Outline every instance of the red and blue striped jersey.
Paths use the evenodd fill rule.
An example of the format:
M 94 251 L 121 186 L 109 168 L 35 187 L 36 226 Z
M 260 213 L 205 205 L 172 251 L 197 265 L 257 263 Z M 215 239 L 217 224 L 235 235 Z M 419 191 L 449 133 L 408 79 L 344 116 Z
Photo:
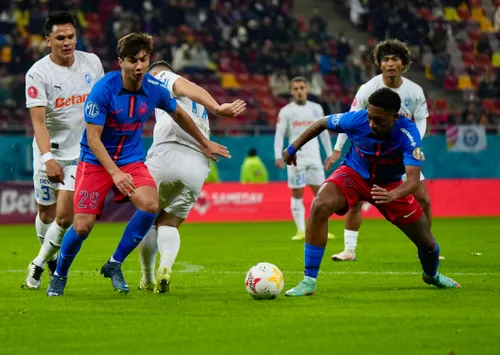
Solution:
M 117 166 L 121 166 L 144 160 L 145 153 L 142 141 L 144 122 L 148 119 L 156 107 L 170 113 L 176 110 L 177 104 L 164 84 L 149 74 L 145 75 L 141 88 L 137 91 L 128 91 L 123 87 L 121 71 L 116 71 L 107 74 L 95 84 L 86 100 L 84 112 L 85 123 L 103 126 L 101 141 Z M 81 142 L 80 161 L 101 165 L 89 146 L 85 129 Z

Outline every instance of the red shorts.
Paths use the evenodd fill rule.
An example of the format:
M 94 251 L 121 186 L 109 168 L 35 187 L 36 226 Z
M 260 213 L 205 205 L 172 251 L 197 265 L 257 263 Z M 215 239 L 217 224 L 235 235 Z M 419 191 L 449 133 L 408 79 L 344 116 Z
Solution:
M 104 206 L 104 202 L 109 191 L 113 188 L 116 203 L 123 203 L 129 201 L 128 197 L 120 192 L 116 187 L 110 174 L 102 166 L 79 161 L 77 170 L 74 197 L 74 213 L 83 213 L 88 214 L 101 215 Z M 156 188 L 156 185 L 147 168 L 143 162 L 136 162 L 119 167 L 121 171 L 132 176 L 135 188 L 143 186 L 152 186 Z
M 359 201 L 366 201 L 375 206 L 386 219 L 396 225 L 409 224 L 418 220 L 424 212 L 412 194 L 410 195 L 385 204 L 376 204 L 371 196 L 372 183 L 364 179 L 350 167 L 345 166 L 341 166 L 324 182 L 333 183 L 338 186 L 343 193 L 347 203 L 347 209 L 336 213 L 342 216 Z M 402 181 L 376 185 L 390 191 L 394 189 L 403 183 Z

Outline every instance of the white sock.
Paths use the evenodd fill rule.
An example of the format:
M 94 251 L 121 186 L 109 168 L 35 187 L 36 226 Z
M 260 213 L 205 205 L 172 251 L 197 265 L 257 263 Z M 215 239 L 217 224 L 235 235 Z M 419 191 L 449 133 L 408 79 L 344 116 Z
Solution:
M 302 198 L 298 199 L 292 197 L 291 200 L 291 209 L 293 218 L 297 228 L 297 231 L 303 233 L 305 232 L 305 210 Z
M 160 268 L 167 266 L 171 270 L 173 263 L 174 263 L 180 248 L 180 235 L 177 228 L 168 226 L 160 226 L 158 229 L 158 249 L 160 253 Z
M 344 236 L 345 250 L 347 251 L 354 252 L 356 248 L 358 235 L 360 233 L 357 231 L 349 230 L 345 229 L 344 232 Z
M 57 257 L 57 253 L 61 246 L 62 240 L 67 228 L 65 228 L 59 225 L 54 221 L 48 229 L 45 236 L 45 239 L 40 249 L 39 253 L 33 262 L 36 265 L 43 267 L 48 260 L 53 260 Z
M 153 283 L 155 278 L 154 274 L 156 261 L 156 257 L 158 250 L 157 244 L 158 236 L 158 232 L 156 226 L 152 226 L 141 242 L 138 247 L 138 251 L 141 265 L 142 277 L 142 281 L 147 285 Z
M 35 226 L 38 239 L 40 243 L 40 245 L 43 245 L 46 233 L 52 223 L 47 224 L 43 223 L 40 217 L 38 212 L 35 221 Z

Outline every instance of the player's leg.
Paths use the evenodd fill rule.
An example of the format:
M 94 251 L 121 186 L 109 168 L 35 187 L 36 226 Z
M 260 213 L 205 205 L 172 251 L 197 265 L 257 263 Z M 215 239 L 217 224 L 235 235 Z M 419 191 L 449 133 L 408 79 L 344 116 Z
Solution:
M 155 279 L 155 275 L 156 256 L 158 252 L 158 248 L 157 244 L 158 240 L 158 232 L 156 224 L 153 224 L 141 242 L 138 247 L 138 251 L 141 268 L 141 272 L 142 276 L 138 288 L 139 290 L 150 291 L 154 291 Z
M 323 166 L 320 160 L 317 164 L 312 164 L 307 166 L 306 173 L 306 183 L 310 188 L 314 196 L 316 196 L 322 183 L 325 181 L 325 175 Z M 334 234 L 329 232 L 328 235 L 328 239 L 333 239 L 335 238 Z
M 77 169 L 75 191 L 75 197 L 73 203 L 74 218 L 73 219 L 73 225 L 67 229 L 62 241 L 56 271 L 50 282 L 47 292 L 47 296 L 62 296 L 66 285 L 69 269 L 76 256 L 80 250 L 83 243 L 86 240 L 92 229 L 98 216 L 102 213 L 105 198 L 113 184 L 112 178 L 102 166 L 99 166 L 80 162 Z
M 75 178 L 77 171 L 77 166 L 70 162 L 60 164 L 62 165 L 64 173 L 64 184 L 58 184 L 57 191 L 56 217 L 54 222 L 47 231 L 45 240 L 38 255 L 33 262 L 36 265 L 43 267 L 47 263 L 51 275 L 54 273 L 57 265 L 57 253 L 61 245 L 62 239 L 66 231 L 71 225 L 73 221 L 73 206 L 74 198 Z
M 460 288 L 460 285 L 452 279 L 443 275 L 438 272 L 440 248 L 437 242 L 431 232 L 430 226 L 425 216 L 421 214 L 420 218 L 412 223 L 407 224 L 395 223 L 407 236 L 415 245 L 418 250 L 418 255 L 422 266 L 424 282 L 430 285 L 433 285 L 439 288 Z
M 292 240 L 303 240 L 305 237 L 305 210 L 303 200 L 304 189 L 306 185 L 306 168 L 299 162 L 297 166 L 287 166 L 288 187 L 292 190 L 291 205 L 291 211 L 297 230 L 296 234 L 292 238 Z
M 306 240 L 304 252 L 305 276 L 298 286 L 289 290 L 284 294 L 287 296 L 305 296 L 314 294 L 316 289 L 316 280 L 324 253 L 327 242 L 328 224 L 329 217 L 334 213 L 342 215 L 359 200 L 358 185 L 356 184 L 363 183 L 361 178 L 349 168 L 345 167 L 340 167 L 323 184 L 314 200 L 307 226 L 306 233 Z
M 42 249 L 47 232 L 54 220 L 56 215 L 56 201 L 57 203 L 55 184 L 50 182 L 43 167 L 40 163 L 35 154 L 34 163 L 34 185 L 35 197 L 38 207 L 38 213 L 35 220 L 35 226 L 38 239 Z M 24 283 L 22 287 L 35 290 L 40 288 L 42 275 L 44 269 L 42 265 L 38 265 L 31 262 L 28 266 L 28 272 Z
M 340 253 L 332 255 L 332 260 L 337 261 L 352 261 L 356 260 L 355 249 L 357 245 L 357 241 L 360 227 L 362 222 L 362 213 L 363 201 L 360 201 L 346 214 L 344 223 L 345 227 L 344 232 L 344 250 Z
M 418 187 L 417 191 L 413 194 L 415 198 L 422 208 L 425 215 L 429 223 L 429 226 L 432 226 L 432 219 L 431 202 L 425 182 L 423 175 L 421 175 L 421 180 Z
M 130 200 L 136 208 L 136 211 L 128 223 L 117 247 L 110 259 L 105 263 L 101 269 L 101 273 L 107 278 L 111 279 L 113 287 L 121 293 L 129 293 L 129 287 L 124 278 L 121 269 L 121 265 L 127 257 L 141 242 L 151 227 L 157 215 L 158 207 L 158 197 L 156 185 L 147 168 L 142 162 L 126 165 L 120 169 L 126 173 L 131 174 L 136 188 L 134 192 L 130 197 Z M 117 193 L 117 199 L 124 198 Z
M 404 232 L 410 240 L 414 243 L 418 250 L 418 254 L 423 270 L 423 278 L 426 283 L 434 285 L 441 288 L 455 288 L 460 287 L 455 281 L 437 272 L 439 261 L 439 246 L 432 234 L 427 219 L 423 214 L 422 209 L 412 194 L 392 202 L 384 204 L 374 204 L 387 220 L 391 222 Z M 389 191 L 399 186 L 401 182 L 385 184 L 383 187 Z M 367 198 L 370 203 L 373 203 L 373 199 Z

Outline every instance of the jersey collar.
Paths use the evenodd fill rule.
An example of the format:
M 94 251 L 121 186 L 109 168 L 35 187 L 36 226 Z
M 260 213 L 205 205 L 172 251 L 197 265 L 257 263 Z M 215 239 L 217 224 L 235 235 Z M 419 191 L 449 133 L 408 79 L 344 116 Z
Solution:
M 119 85 L 119 90 L 118 95 L 135 95 L 142 95 L 148 97 L 149 92 L 149 88 L 147 84 L 147 76 L 149 75 L 147 72 L 143 79 L 142 84 L 140 89 L 136 91 L 130 91 L 124 88 L 123 85 L 121 71 L 120 69 L 119 74 L 120 72 L 119 77 L 120 78 Z

